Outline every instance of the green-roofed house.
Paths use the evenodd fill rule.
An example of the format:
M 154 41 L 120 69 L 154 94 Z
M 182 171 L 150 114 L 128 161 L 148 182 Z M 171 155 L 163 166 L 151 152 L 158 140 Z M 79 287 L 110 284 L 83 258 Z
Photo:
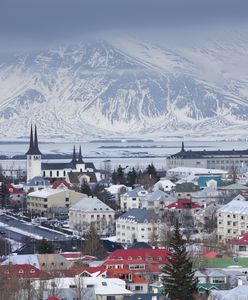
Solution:
M 182 199 L 189 198 L 191 199 L 193 194 L 199 191 L 200 191 L 200 187 L 191 182 L 189 182 L 185 183 L 177 184 L 175 188 L 174 189 L 175 194 L 178 199 Z

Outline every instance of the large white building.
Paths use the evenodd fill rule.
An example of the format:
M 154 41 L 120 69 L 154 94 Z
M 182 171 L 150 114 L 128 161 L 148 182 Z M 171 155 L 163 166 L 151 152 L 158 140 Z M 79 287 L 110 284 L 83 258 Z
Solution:
M 248 231 L 248 201 L 242 200 L 241 196 L 239 200 L 233 200 L 219 209 L 218 208 L 217 215 L 217 236 L 220 241 L 224 241 L 232 239 Z
M 132 243 L 136 241 L 141 242 L 148 242 L 159 241 L 161 238 L 161 231 L 165 229 L 164 225 L 161 220 L 158 214 L 157 214 L 152 210 L 133 208 L 119 217 L 116 221 L 116 232 L 117 242 L 127 244 Z
M 248 150 L 205 150 L 205 149 L 201 151 L 191 150 L 186 151 L 183 142 L 182 147 L 178 153 L 171 155 L 167 158 L 167 168 L 169 169 L 177 167 L 189 167 L 204 168 L 213 169 L 230 170 L 233 166 L 238 168 L 248 164 Z
M 81 233 L 87 232 L 92 222 L 95 225 L 96 230 L 101 234 L 113 233 L 114 229 L 115 223 L 114 224 L 115 211 L 97 198 L 95 197 L 83 198 L 80 202 L 79 202 L 71 207 L 69 211 L 69 225 L 71 229 Z

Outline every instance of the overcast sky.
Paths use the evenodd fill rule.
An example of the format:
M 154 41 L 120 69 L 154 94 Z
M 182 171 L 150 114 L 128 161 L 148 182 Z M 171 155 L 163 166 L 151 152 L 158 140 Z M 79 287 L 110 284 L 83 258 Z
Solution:
M 7 48 L 12 46 L 17 48 L 21 48 L 27 44 L 31 45 L 39 44 L 44 45 L 56 40 L 60 40 L 64 41 L 85 35 L 92 36 L 101 32 L 121 31 L 159 33 L 160 34 L 165 30 L 179 30 L 182 28 L 193 28 L 227 26 L 231 26 L 246 22 L 248 11 L 248 0 L 237 0 L 233 1 L 225 0 L 152 0 L 148 1 L 144 0 L 35 0 L 0 0 L 0 38 L 1 48 Z

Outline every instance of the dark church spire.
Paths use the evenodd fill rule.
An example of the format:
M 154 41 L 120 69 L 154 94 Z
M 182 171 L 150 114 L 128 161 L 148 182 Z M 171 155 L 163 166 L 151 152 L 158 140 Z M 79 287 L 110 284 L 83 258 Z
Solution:
M 73 155 L 71 163 L 75 165 L 77 164 L 76 153 L 75 146 L 74 144 L 73 151 Z
M 181 152 L 185 152 L 184 144 L 184 140 L 182 143 Z
M 33 127 L 31 123 L 30 136 L 29 148 L 26 154 L 27 155 L 41 155 L 41 153 L 38 146 L 37 129 L 35 125 L 35 140 L 33 137 Z
M 77 163 L 79 164 L 83 164 L 84 163 L 82 158 L 81 145 L 79 148 L 79 155 Z
M 35 128 L 34 141 L 34 148 L 36 153 L 34 154 L 41 155 L 41 153 L 39 149 L 38 142 L 37 132 L 37 128 L 35 124 Z

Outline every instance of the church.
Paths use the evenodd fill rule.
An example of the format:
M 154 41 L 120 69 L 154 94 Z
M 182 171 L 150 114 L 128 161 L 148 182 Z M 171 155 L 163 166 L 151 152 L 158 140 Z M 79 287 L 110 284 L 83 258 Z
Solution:
M 31 124 L 29 147 L 28 151 L 26 153 L 26 160 L 27 180 L 28 183 L 31 180 L 36 177 L 42 177 L 51 181 L 51 182 L 57 179 L 64 179 L 70 182 L 70 178 L 82 178 L 79 181 L 85 180 L 89 182 L 93 181 L 93 180 L 97 181 L 102 179 L 102 176 L 99 171 L 98 172 L 92 162 L 84 162 L 82 157 L 81 146 L 79 147 L 79 151 L 77 156 L 75 145 L 73 151 L 72 160 L 68 162 L 60 163 L 49 162 L 43 163 L 42 160 L 42 154 L 39 148 L 38 142 L 37 129 L 36 124 L 34 127 L 34 133 L 33 131 L 33 127 Z

